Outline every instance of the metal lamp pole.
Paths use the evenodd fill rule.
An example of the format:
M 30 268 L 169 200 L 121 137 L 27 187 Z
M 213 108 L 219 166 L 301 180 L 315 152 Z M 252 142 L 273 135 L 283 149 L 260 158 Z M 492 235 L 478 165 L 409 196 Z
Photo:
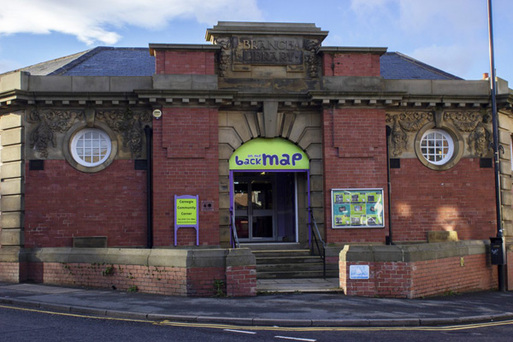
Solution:
M 505 277 L 504 244 L 502 222 L 501 194 L 500 175 L 499 137 L 498 117 L 496 99 L 496 81 L 494 57 L 493 36 L 492 11 L 492 0 L 488 0 L 488 18 L 489 40 L 490 70 L 491 98 L 492 111 L 493 131 L 494 166 L 495 176 L 495 180 L 497 227 L 497 235 L 495 241 L 496 244 L 500 244 L 496 251 L 501 256 L 497 262 L 498 266 L 498 281 L 499 291 L 505 291 Z

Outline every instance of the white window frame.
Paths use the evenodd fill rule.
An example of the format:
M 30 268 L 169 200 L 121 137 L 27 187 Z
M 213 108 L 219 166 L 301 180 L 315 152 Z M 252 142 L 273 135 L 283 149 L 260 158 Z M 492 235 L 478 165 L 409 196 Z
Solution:
M 70 144 L 70 151 L 73 158 L 77 163 L 85 167 L 95 167 L 104 163 L 108 160 L 112 152 L 112 142 L 110 136 L 102 130 L 97 128 L 85 128 L 77 132 L 73 137 Z M 85 141 L 85 146 L 82 147 L 83 151 L 78 151 L 80 143 L 84 143 L 84 138 L 86 134 L 96 134 L 98 135 L 97 139 Z M 100 157 L 98 160 L 90 162 L 84 159 L 85 156 Z M 95 141 L 99 142 L 97 146 L 91 146 Z M 104 154 L 101 150 L 102 148 L 107 148 Z M 97 149 L 97 152 L 92 150 Z M 102 144 L 106 144 L 103 147 Z
M 449 133 L 444 130 L 440 129 L 428 129 L 422 136 L 420 140 L 420 151 L 425 160 L 429 163 L 435 165 L 444 165 L 450 161 L 454 154 L 454 142 L 453 138 Z M 447 152 L 445 153 L 442 151 L 442 158 L 438 160 L 433 160 L 437 152 L 446 148 L 447 148 Z M 431 148 L 437 150 L 434 154 L 432 153 L 424 153 L 423 149 L 429 149 Z M 429 135 L 435 135 L 435 137 L 428 140 L 427 146 L 423 146 L 424 142 L 425 142 Z M 447 142 L 447 146 L 433 146 L 438 142 Z M 431 142 L 432 145 L 428 144 Z

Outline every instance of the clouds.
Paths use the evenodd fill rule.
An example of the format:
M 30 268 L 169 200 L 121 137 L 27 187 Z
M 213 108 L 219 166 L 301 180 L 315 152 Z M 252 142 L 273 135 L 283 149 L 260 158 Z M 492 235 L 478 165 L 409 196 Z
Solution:
M 431 65 L 463 77 L 479 78 L 482 72 L 486 72 L 487 63 L 477 62 L 487 57 L 487 5 L 485 1 L 478 0 L 352 0 L 351 8 L 359 18 L 367 16 L 367 25 L 372 25 L 369 29 L 377 34 L 378 38 L 386 45 Z
M 261 20 L 261 13 L 256 4 L 256 0 L 218 0 L 214 1 L 194 0 L 129 0 L 90 0 L 86 1 L 78 0 L 17 0 L 4 3 L 0 15 L 0 35 L 6 35 L 20 33 L 47 34 L 57 32 L 76 36 L 79 40 L 88 44 L 93 44 L 98 42 L 110 45 L 115 44 L 121 37 L 118 33 L 120 29 L 126 26 L 135 26 L 146 29 L 163 29 L 170 20 L 183 18 L 191 19 L 204 24 L 211 25 L 220 20 Z

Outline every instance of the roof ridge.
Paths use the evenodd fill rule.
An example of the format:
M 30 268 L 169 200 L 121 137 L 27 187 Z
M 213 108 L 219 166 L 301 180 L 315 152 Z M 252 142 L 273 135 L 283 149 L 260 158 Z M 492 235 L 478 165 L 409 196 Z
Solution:
M 61 67 L 48 74 L 48 76 L 56 76 L 61 75 L 72 69 L 102 51 L 113 49 L 112 47 L 99 46 L 97 47 L 83 51 L 81 55 L 77 58 Z M 63 59 L 74 55 L 69 55 Z

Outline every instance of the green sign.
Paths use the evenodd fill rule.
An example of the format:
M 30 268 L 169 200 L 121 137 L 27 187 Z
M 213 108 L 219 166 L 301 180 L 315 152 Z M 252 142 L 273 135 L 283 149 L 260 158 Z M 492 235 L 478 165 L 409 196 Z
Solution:
M 257 138 L 247 142 L 237 149 L 232 155 L 229 161 L 230 170 L 305 170 L 309 169 L 309 160 L 306 154 L 298 146 L 287 140 L 280 138 L 269 139 L 265 138 Z
M 175 198 L 175 218 L 176 226 L 197 226 L 198 210 L 198 201 L 196 197 L 188 196 Z
M 384 227 L 383 189 L 332 189 L 332 228 L 380 228 Z

